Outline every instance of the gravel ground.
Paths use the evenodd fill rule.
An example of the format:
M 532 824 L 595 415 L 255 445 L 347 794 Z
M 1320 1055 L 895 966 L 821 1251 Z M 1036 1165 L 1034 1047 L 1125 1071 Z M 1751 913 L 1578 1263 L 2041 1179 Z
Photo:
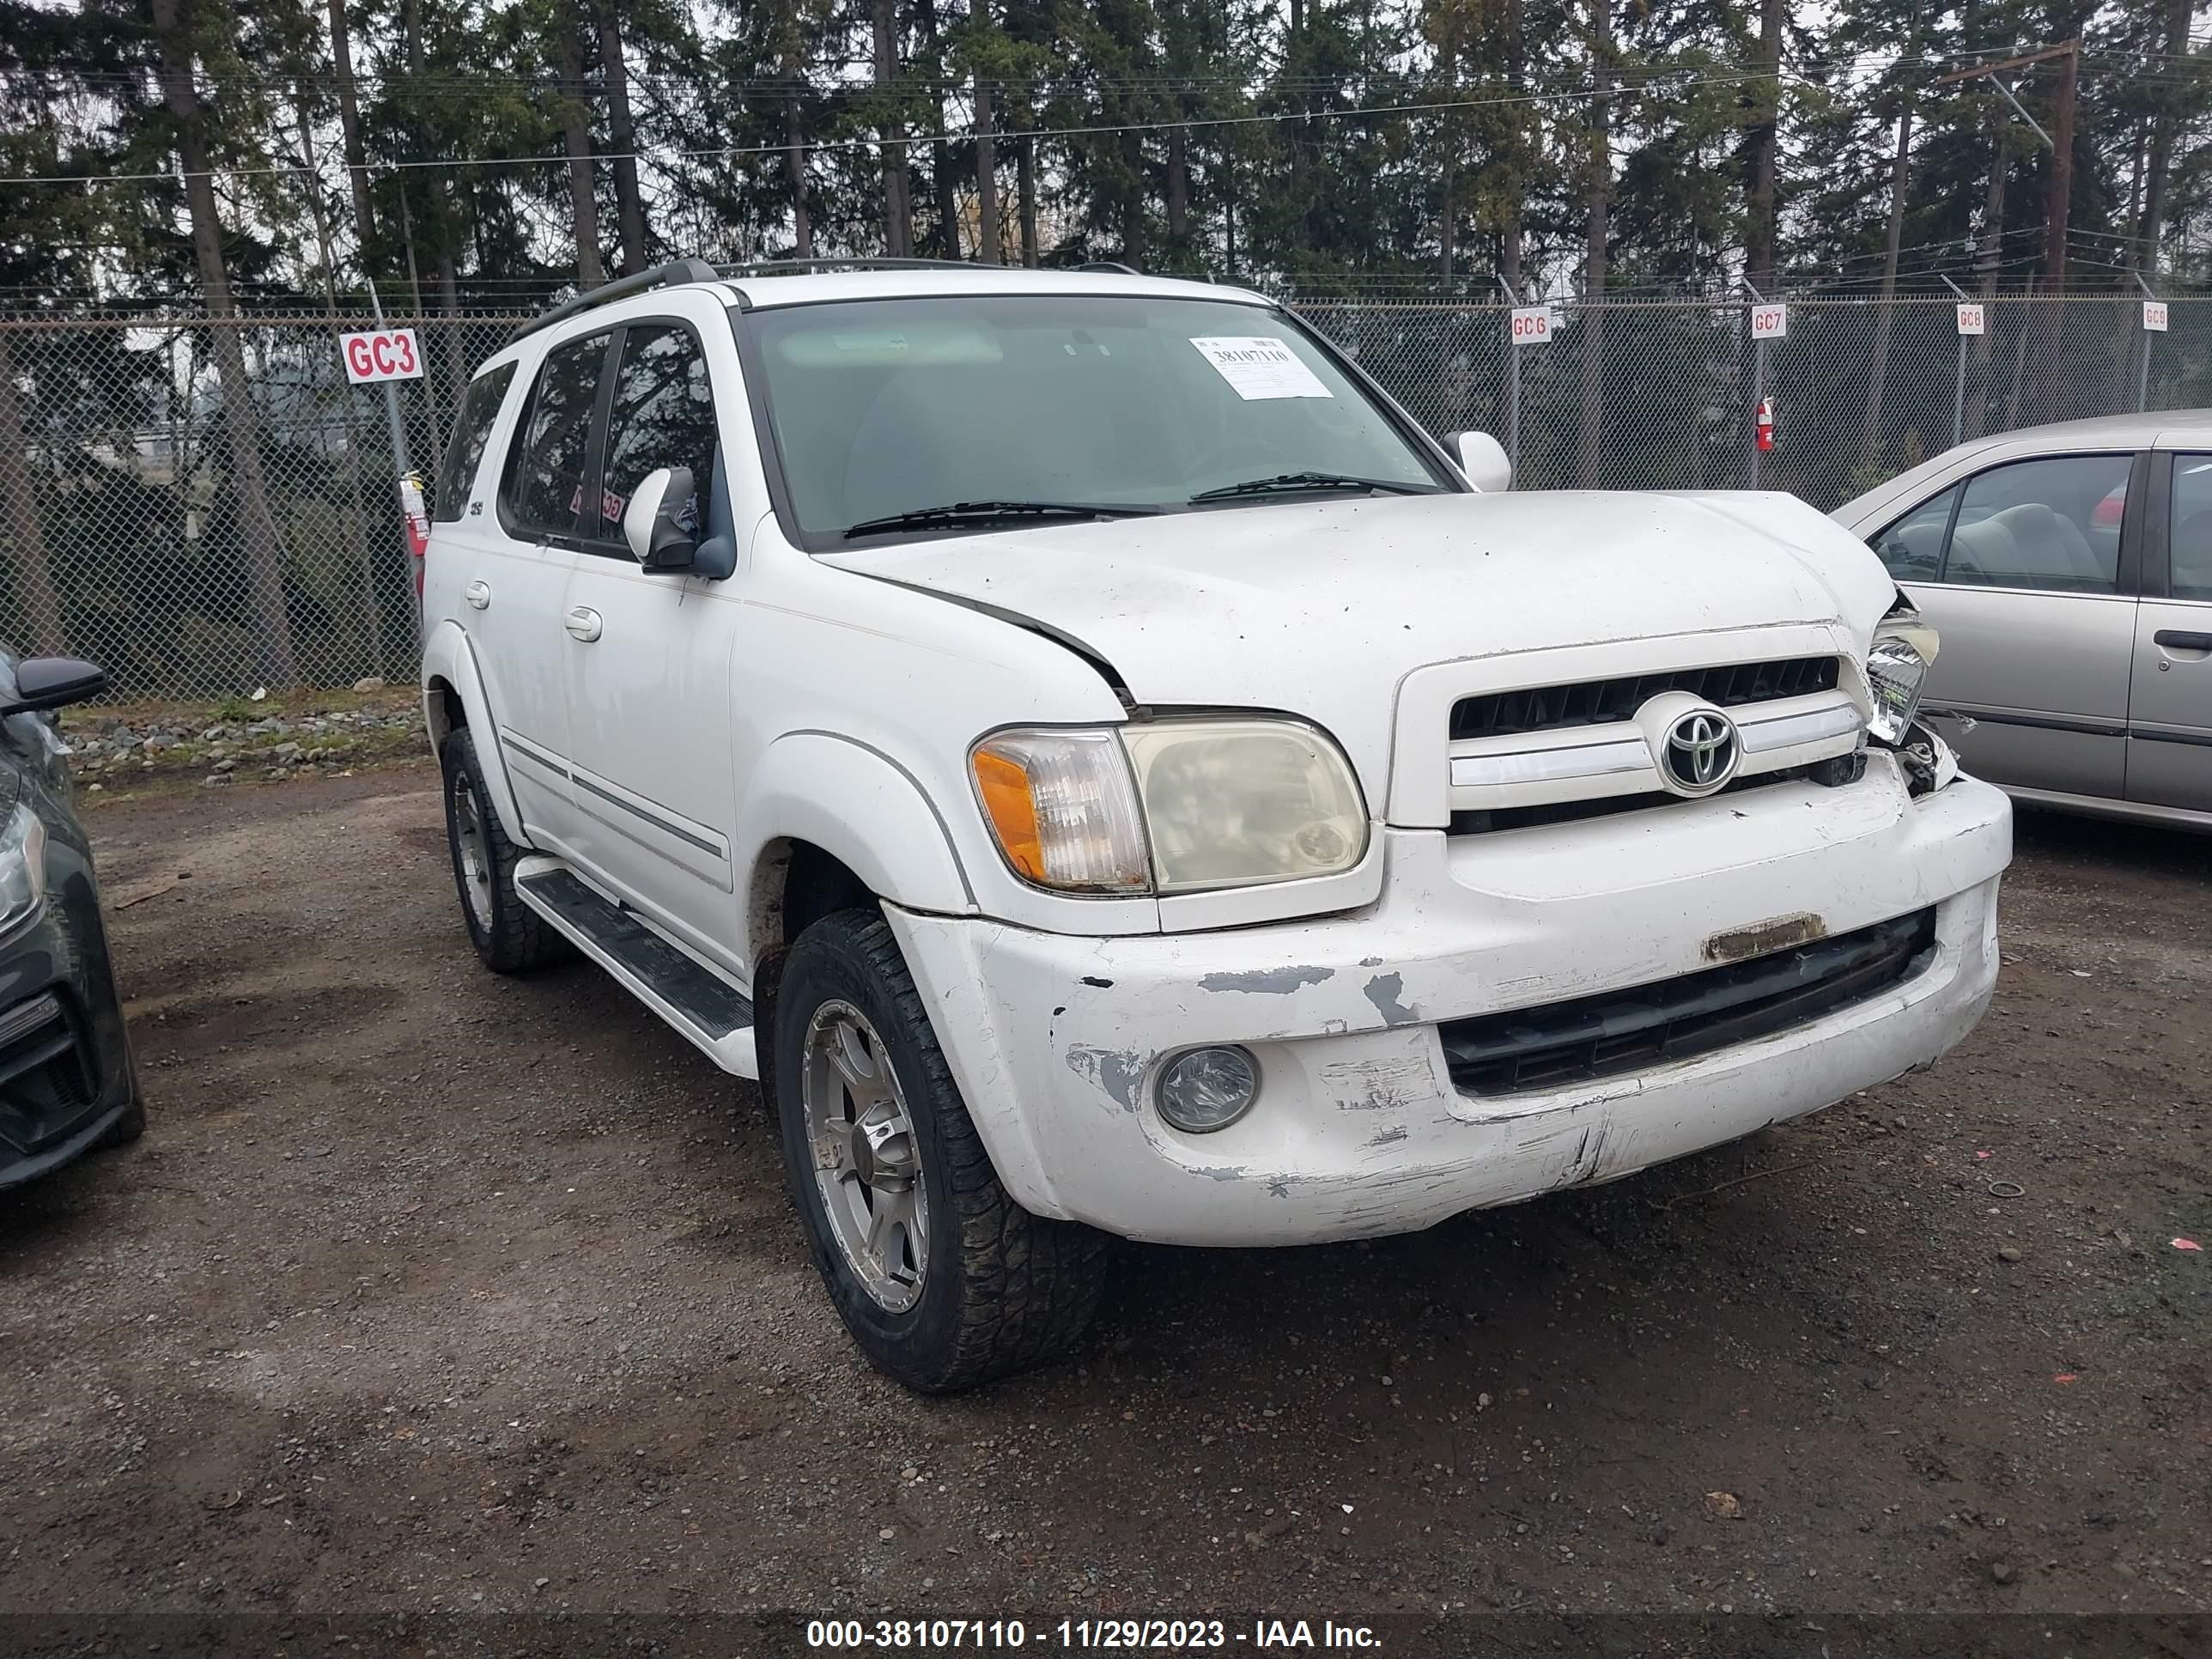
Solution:
M 1 1613 L 74 1614 L 67 1651 L 129 1650 L 165 1616 L 503 1613 L 532 1619 L 762 1609 L 1058 1620 L 1105 1613 L 1345 1616 L 1694 1614 L 1698 1630 L 1815 1631 L 1837 1617 L 1946 1613 L 1970 1633 L 2049 1625 L 1986 1614 L 2158 1613 L 2185 1621 L 2135 1651 L 2182 1653 L 2212 1630 L 2212 1262 L 2171 1241 L 2212 1241 L 2212 911 L 2203 840 L 2028 817 L 2004 902 L 2005 973 L 1991 1016 L 1943 1065 L 1792 1127 L 1631 1180 L 1372 1244 L 1269 1253 L 1123 1248 L 1096 1338 L 1073 1364 L 957 1401 L 911 1398 L 859 1362 L 803 1257 L 758 1103 L 586 965 L 509 981 L 479 970 L 458 920 L 431 772 L 421 766 L 111 803 L 94 815 L 153 1127 L 143 1142 L 0 1200 Z

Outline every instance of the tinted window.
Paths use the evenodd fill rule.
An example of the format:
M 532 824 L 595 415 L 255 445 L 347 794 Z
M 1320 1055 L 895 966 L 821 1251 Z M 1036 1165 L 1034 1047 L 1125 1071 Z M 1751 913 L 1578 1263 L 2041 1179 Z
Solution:
M 585 515 L 585 535 L 619 541 L 629 495 L 647 475 L 663 467 L 690 469 L 703 507 L 710 483 L 717 437 L 707 364 L 696 337 L 681 324 L 634 325 L 625 333 L 610 419 L 607 456 L 597 513 Z
M 511 362 L 477 378 L 469 386 L 458 423 L 451 435 L 436 483 L 432 517 L 438 521 L 453 521 L 462 517 L 493 425 L 514 373 Z
M 2002 586 L 2066 592 L 2115 592 L 2119 544 L 2132 456 L 2119 454 L 2052 458 L 2011 464 L 1979 474 L 1966 484 L 1943 570 L 1943 580 L 1949 584 Z
M 555 348 L 542 367 L 508 465 L 507 508 L 511 528 L 518 533 L 572 534 L 581 508 L 589 457 L 590 421 L 610 334 L 602 333 Z
M 1874 538 L 1870 544 L 1892 574 L 1900 580 L 1935 581 L 1940 570 L 1945 535 L 1962 486 L 1955 486 L 1907 513 Z
M 2173 464 L 2170 544 L 2171 547 L 2170 592 L 2174 599 L 2212 601 L 2212 455 L 2175 455 Z

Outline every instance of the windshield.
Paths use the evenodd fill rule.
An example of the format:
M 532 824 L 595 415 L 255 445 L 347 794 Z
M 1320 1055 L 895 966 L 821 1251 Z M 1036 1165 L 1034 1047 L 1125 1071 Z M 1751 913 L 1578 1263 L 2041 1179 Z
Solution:
M 1265 488 L 1196 505 L 1208 509 L 1357 488 L 1429 491 L 1451 488 L 1379 407 L 1295 324 L 1275 311 L 1232 302 L 1107 295 L 1001 295 L 840 302 L 751 312 L 744 316 L 792 514 L 810 545 L 859 535 L 945 535 L 966 527 L 1004 528 L 1115 513 L 1188 509 L 1205 492 L 1265 481 Z

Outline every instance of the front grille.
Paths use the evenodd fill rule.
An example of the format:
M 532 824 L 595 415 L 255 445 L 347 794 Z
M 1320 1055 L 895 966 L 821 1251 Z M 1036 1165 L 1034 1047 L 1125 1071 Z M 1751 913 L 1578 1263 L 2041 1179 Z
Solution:
M 1685 798 L 1662 790 L 1572 801 L 1459 811 L 1450 814 L 1447 834 L 1455 836 L 1566 823 L 1661 806 L 1686 805 Z M 1736 778 L 1711 795 L 1694 799 L 1709 801 L 1745 790 L 1794 781 L 1810 781 L 1833 787 L 1856 782 L 1864 774 L 1864 754 L 1857 754 Z
M 1839 684 L 1840 663 L 1835 656 L 1819 656 L 1682 670 L 1480 695 L 1458 700 L 1452 711 L 1449 736 L 1455 741 L 1571 728 L 1631 720 L 1649 698 L 1667 691 L 1683 691 L 1716 707 L 1729 708 L 1835 690 Z
M 1462 1091 L 1492 1095 L 1578 1083 L 1685 1058 L 1788 1030 L 1866 999 L 1921 971 L 1935 943 L 1936 910 L 1930 908 L 1814 943 L 1630 989 L 1443 1024 L 1438 1030 L 1453 1081 Z
M 95 1098 L 74 1027 L 55 995 L 49 994 L 8 1010 L 0 1018 L 0 1139 L 20 1152 L 32 1152 L 82 1119 Z

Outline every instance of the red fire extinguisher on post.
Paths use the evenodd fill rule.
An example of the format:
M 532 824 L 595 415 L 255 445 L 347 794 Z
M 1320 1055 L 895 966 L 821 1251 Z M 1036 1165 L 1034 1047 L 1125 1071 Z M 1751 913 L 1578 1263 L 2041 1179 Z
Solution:
M 401 476 L 398 486 L 404 535 L 413 571 L 413 586 L 419 609 L 423 595 L 425 564 L 429 525 L 423 478 L 417 473 L 410 471 Z
M 1759 403 L 1755 414 L 1755 439 L 1757 449 L 1763 453 L 1774 450 L 1774 410 L 1771 396 L 1763 396 Z

